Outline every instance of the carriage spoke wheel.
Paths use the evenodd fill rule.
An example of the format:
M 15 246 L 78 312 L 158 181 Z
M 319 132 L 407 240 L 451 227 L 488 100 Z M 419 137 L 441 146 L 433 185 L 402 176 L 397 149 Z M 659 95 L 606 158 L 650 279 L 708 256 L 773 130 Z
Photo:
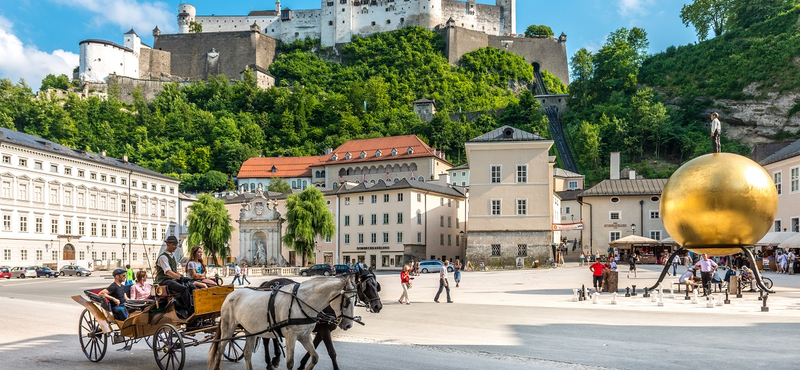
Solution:
M 182 370 L 185 360 L 185 346 L 178 329 L 168 323 L 160 327 L 152 337 L 152 346 L 155 359 L 158 365 L 161 370 Z
M 108 342 L 106 334 L 102 330 L 98 322 L 95 318 L 86 308 L 81 315 L 78 331 L 79 335 L 79 339 L 83 352 L 88 359 L 93 362 L 98 362 L 102 360 L 106 352 Z
M 238 332 L 234 334 L 234 339 L 229 341 L 228 342 L 223 353 L 224 358 L 231 362 L 238 362 L 244 358 L 244 347 L 246 340 L 243 332 Z

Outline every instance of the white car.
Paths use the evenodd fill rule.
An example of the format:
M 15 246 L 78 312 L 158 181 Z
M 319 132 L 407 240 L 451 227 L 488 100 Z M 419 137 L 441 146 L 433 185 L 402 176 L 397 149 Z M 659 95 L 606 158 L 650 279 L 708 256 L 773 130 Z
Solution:
M 419 269 L 421 273 L 439 273 L 444 263 L 438 260 L 425 260 L 420 262 Z M 447 268 L 448 272 L 453 272 L 454 268 L 450 264 Z
M 37 273 L 35 267 L 13 267 L 10 272 L 12 277 L 21 278 L 31 277 L 35 278 L 37 277 Z

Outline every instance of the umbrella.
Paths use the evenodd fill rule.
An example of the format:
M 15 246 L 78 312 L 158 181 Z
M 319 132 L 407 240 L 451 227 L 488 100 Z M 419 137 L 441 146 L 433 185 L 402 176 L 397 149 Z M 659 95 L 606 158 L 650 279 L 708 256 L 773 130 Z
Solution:
M 800 233 L 794 232 L 768 232 L 754 245 L 759 246 L 767 246 L 771 245 L 773 246 L 778 245 L 787 240 L 797 235 L 800 235 Z
M 783 248 L 800 248 L 800 234 L 791 237 L 782 242 L 778 245 L 778 247 Z
M 669 244 L 678 245 L 678 243 L 671 237 L 666 238 L 659 241 L 663 244 Z
M 631 235 L 614 241 L 609 243 L 613 245 L 624 245 L 645 244 L 659 244 L 661 241 L 640 236 L 635 235 Z

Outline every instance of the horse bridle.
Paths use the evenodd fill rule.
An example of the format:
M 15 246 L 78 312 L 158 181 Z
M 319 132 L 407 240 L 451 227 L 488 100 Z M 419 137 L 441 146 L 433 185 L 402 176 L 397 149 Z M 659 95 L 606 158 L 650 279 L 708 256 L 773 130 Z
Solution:
M 362 325 L 366 325 L 361 320 L 361 316 L 348 316 L 344 314 L 344 310 L 348 308 L 351 303 L 351 299 L 355 297 L 354 307 L 359 300 L 358 295 L 358 288 L 354 282 L 354 289 L 348 289 L 347 279 L 345 277 L 345 286 L 343 290 L 329 301 L 329 306 L 335 299 L 341 298 L 339 315 L 335 317 L 328 317 L 326 320 L 320 317 L 321 320 L 334 323 L 338 326 L 344 318 L 346 318 Z M 321 311 L 318 316 L 330 316 Z
M 373 313 L 375 312 L 372 309 L 371 303 L 375 301 L 381 301 L 379 296 L 372 298 L 368 297 L 366 293 L 366 289 L 367 283 L 371 280 L 375 283 L 377 292 L 381 291 L 380 290 L 380 284 L 378 283 L 374 273 L 367 271 L 365 274 L 362 270 L 358 272 L 357 278 L 358 296 L 357 294 L 356 307 L 365 307 L 368 312 Z M 367 299 L 362 299 L 362 294 Z M 364 278 L 364 274 L 366 277 Z

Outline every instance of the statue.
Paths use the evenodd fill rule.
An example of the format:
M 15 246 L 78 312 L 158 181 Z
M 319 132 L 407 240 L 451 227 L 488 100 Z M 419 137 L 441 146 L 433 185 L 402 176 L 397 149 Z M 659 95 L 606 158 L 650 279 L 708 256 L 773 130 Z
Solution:
M 264 265 L 264 258 L 262 257 L 266 256 L 265 246 L 263 242 L 259 240 L 255 243 L 256 245 L 253 261 L 255 265 Z

